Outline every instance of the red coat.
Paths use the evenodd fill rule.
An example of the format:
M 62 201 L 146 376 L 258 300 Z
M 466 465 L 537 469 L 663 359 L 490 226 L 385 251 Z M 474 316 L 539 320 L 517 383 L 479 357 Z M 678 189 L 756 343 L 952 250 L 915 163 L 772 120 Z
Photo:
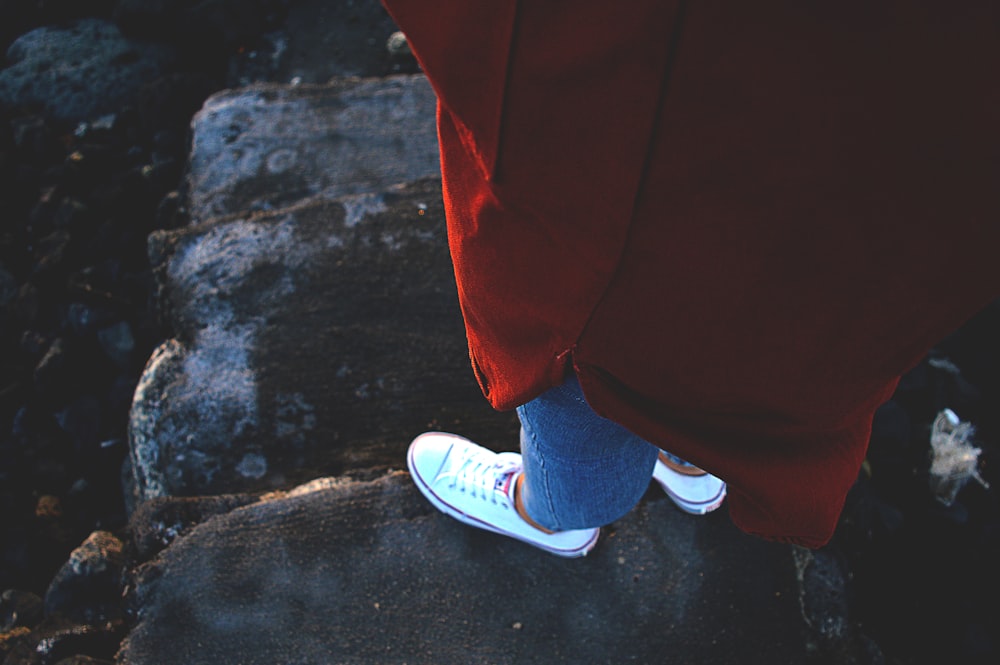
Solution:
M 996 255 L 1000 247 L 1000 24 L 994 2 L 842 1 L 679 2 L 386 0 L 439 95 L 439 130 L 449 235 L 473 364 L 486 396 L 497 409 L 513 408 L 561 381 L 569 366 L 575 369 L 593 409 L 728 481 L 731 517 L 740 528 L 765 537 L 817 547 L 828 540 L 865 454 L 873 413 L 892 393 L 897 381 L 934 344 L 1000 293 Z

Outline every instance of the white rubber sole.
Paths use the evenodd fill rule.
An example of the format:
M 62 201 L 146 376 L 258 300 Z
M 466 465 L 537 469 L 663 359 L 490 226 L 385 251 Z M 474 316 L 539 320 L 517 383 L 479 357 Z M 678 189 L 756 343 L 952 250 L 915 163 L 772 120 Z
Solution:
M 720 480 L 712 478 L 719 483 L 719 487 L 708 496 L 697 500 L 684 497 L 671 487 L 682 487 L 700 481 L 704 482 L 704 476 L 686 476 L 672 470 L 658 461 L 654 469 L 653 477 L 673 502 L 683 511 L 693 515 L 704 515 L 717 509 L 721 506 L 725 499 L 727 492 L 726 484 Z
M 585 542 L 571 545 L 558 546 L 558 540 L 568 540 L 569 531 L 549 535 L 537 530 L 525 523 L 526 528 L 531 529 L 533 533 L 529 534 L 511 531 L 469 514 L 458 507 L 442 499 L 430 486 L 419 473 L 413 459 L 414 444 L 423 436 L 452 437 L 458 442 L 469 442 L 465 438 L 457 435 L 433 432 L 420 435 L 411 443 L 407 457 L 407 465 L 415 485 L 428 501 L 441 512 L 467 525 L 518 540 L 555 555 L 566 558 L 574 558 L 586 556 L 595 546 L 599 538 L 600 530 L 595 528 L 592 535 Z M 520 516 L 513 519 L 521 520 Z

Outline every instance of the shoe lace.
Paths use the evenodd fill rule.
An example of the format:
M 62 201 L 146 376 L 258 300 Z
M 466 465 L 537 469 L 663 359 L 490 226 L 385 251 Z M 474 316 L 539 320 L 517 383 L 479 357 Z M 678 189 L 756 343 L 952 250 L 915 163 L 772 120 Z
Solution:
M 489 501 L 507 508 L 512 506 L 512 498 L 509 493 L 513 482 L 512 476 L 522 469 L 520 460 L 515 456 L 496 455 L 492 453 L 474 453 L 464 460 L 455 474 L 451 487 L 467 493 L 472 497 Z

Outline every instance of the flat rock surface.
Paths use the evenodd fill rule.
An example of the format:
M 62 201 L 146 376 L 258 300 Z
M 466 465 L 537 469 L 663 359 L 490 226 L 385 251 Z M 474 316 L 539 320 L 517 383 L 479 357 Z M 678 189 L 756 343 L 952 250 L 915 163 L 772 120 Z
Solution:
M 440 174 L 435 119 L 436 96 L 422 74 L 375 79 L 340 79 L 325 85 L 287 86 L 264 84 L 222 92 L 210 98 L 193 120 L 193 138 L 189 177 L 191 217 L 198 222 L 230 214 L 281 208 L 320 195 L 328 199 L 346 195 L 380 191 L 390 185 Z
M 632 513 L 606 529 L 596 549 L 585 559 L 563 560 L 512 540 L 467 527 L 431 509 L 402 471 L 366 482 L 337 480 L 315 483 L 312 489 L 238 508 L 196 526 L 141 569 L 131 600 L 139 618 L 117 659 L 123 665 L 325 663 L 746 663 L 815 663 L 809 630 L 802 617 L 791 552 L 787 546 L 764 542 L 737 532 L 722 511 L 699 519 L 684 514 L 654 488 Z
M 509 539 L 472 529 L 434 511 L 400 469 L 411 437 L 430 428 L 458 432 L 498 451 L 517 447 L 517 418 L 492 412 L 473 380 L 448 252 L 440 187 L 433 120 L 434 96 L 421 76 L 378 81 L 350 80 L 319 87 L 260 86 L 215 96 L 196 119 L 190 180 L 192 227 L 154 234 L 149 247 L 164 313 L 176 335 L 154 353 L 137 390 L 130 423 L 131 458 L 138 499 L 152 499 L 133 516 L 133 539 L 141 560 L 130 588 L 129 608 L 135 621 L 117 659 L 121 665 L 324 663 L 869 663 L 853 656 L 837 568 L 799 550 L 745 536 L 732 526 L 723 510 L 701 519 L 683 514 L 655 487 L 628 516 L 609 527 L 590 557 L 564 560 Z M 256 501 L 257 493 L 323 475 L 338 476 Z
M 337 475 L 347 469 L 398 464 L 410 440 L 425 429 L 455 429 L 495 447 L 517 441 L 516 417 L 494 412 L 482 396 L 471 371 L 446 238 L 439 180 L 427 180 L 373 194 L 310 203 L 278 212 L 243 216 L 154 235 L 150 248 L 165 308 L 176 336 L 161 345 L 148 364 L 136 392 L 130 422 L 130 450 L 140 498 L 205 495 L 285 487 L 321 475 Z

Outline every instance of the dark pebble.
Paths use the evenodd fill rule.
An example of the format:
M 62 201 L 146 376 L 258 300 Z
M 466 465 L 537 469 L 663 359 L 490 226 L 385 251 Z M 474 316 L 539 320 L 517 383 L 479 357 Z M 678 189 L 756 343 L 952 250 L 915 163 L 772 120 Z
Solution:
M 51 338 L 31 330 L 24 330 L 21 335 L 19 348 L 21 353 L 25 356 L 32 359 L 37 362 L 47 350 L 52 341 Z
M 34 275 L 38 280 L 52 282 L 65 275 L 73 258 L 70 232 L 63 230 L 58 230 L 46 236 L 39 241 L 36 247 L 36 263 Z
M 89 624 L 96 624 L 119 618 L 121 614 L 122 576 L 125 559 L 123 542 L 109 532 L 97 531 L 92 534 L 77 548 L 72 552 L 68 560 L 55 576 L 45 595 L 44 606 L 46 616 L 58 615 Z
M 71 371 L 71 361 L 68 345 L 63 338 L 56 338 L 51 345 L 36 367 L 34 373 L 34 380 L 36 391 L 42 395 L 62 394 L 68 375 Z

